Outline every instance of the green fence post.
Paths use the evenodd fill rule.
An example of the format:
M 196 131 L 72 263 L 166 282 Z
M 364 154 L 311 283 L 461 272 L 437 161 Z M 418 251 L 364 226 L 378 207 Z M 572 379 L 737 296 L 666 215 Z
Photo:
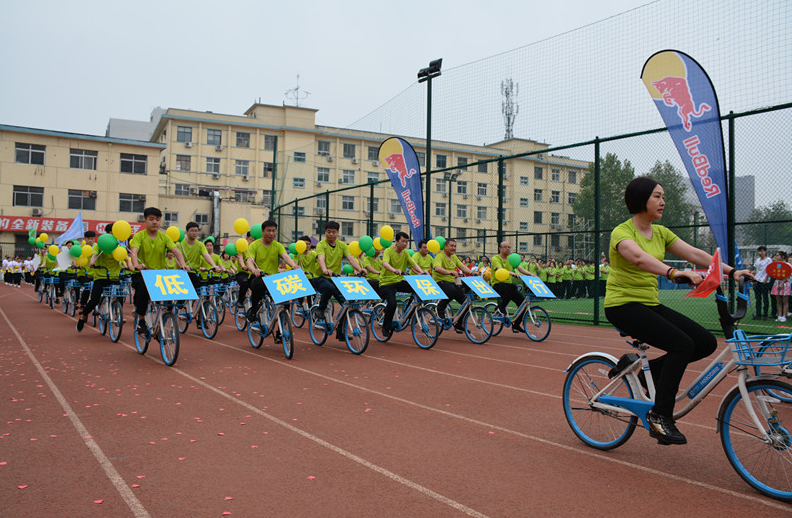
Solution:
M 600 255 L 600 235 L 601 231 L 600 210 L 601 185 L 600 156 L 600 143 L 598 135 L 594 141 L 595 149 L 595 154 L 594 158 L 595 162 L 595 197 L 595 226 L 594 230 L 595 234 L 595 244 L 594 257 L 595 263 L 599 261 Z M 600 323 L 599 314 L 599 279 L 600 275 L 598 266 L 598 263 L 595 272 L 593 319 L 593 323 L 596 327 Z

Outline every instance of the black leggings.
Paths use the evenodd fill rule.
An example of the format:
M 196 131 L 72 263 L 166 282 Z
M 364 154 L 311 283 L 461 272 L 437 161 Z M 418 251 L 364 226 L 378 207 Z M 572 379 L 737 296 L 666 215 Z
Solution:
M 659 414 L 672 417 L 676 395 L 686 368 L 688 364 L 708 356 L 714 352 L 717 346 L 716 337 L 700 325 L 687 317 L 663 305 L 649 306 L 638 303 L 628 303 L 621 306 L 605 308 L 605 314 L 608 320 L 621 331 L 637 339 L 668 353 L 649 362 L 656 390 L 654 411 Z

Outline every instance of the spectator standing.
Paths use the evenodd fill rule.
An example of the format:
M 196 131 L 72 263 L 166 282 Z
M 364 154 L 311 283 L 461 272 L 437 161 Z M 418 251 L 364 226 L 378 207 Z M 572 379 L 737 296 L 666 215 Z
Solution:
M 767 248 L 761 245 L 757 250 L 759 256 L 755 261 L 753 265 L 756 281 L 754 284 L 755 304 L 756 312 L 753 318 L 755 320 L 766 320 L 768 316 L 770 301 L 769 295 L 773 284 L 773 279 L 767 275 L 766 268 L 773 260 L 767 256 Z

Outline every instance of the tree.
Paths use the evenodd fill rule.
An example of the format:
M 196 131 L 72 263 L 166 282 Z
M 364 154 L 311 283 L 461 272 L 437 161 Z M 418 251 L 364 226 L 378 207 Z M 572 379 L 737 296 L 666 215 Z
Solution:
M 688 183 L 687 178 L 677 171 L 668 160 L 662 163 L 658 160 L 646 175 L 661 183 L 664 191 L 666 205 L 662 218 L 658 223 L 667 227 L 672 227 L 673 232 L 686 242 L 692 243 L 693 230 L 689 227 L 693 221 L 695 211 L 700 210 L 698 204 L 694 204 L 687 201 Z M 683 225 L 687 228 L 675 228 Z
M 746 245 L 786 245 L 792 243 L 792 226 L 790 222 L 792 218 L 792 209 L 783 201 L 778 201 L 769 206 L 754 209 L 749 217 L 747 222 L 763 224 L 747 225 L 741 227 L 741 233 L 744 237 Z

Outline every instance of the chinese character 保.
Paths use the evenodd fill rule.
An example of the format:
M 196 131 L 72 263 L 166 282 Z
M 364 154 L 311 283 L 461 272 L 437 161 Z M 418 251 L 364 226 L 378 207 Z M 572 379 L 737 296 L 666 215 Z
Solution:
M 431 281 L 427 280 L 416 280 L 416 286 L 420 289 L 427 295 L 435 295 L 439 294 L 436 287 L 432 283 Z
M 289 275 L 273 281 L 276 285 L 276 289 L 283 295 L 296 293 L 298 291 L 307 291 L 302 282 L 299 276 L 295 274 L 296 275 Z
M 341 283 L 347 291 L 347 292 L 351 294 L 356 293 L 365 294 L 369 291 L 367 287 L 363 284 L 361 280 L 340 280 Z

